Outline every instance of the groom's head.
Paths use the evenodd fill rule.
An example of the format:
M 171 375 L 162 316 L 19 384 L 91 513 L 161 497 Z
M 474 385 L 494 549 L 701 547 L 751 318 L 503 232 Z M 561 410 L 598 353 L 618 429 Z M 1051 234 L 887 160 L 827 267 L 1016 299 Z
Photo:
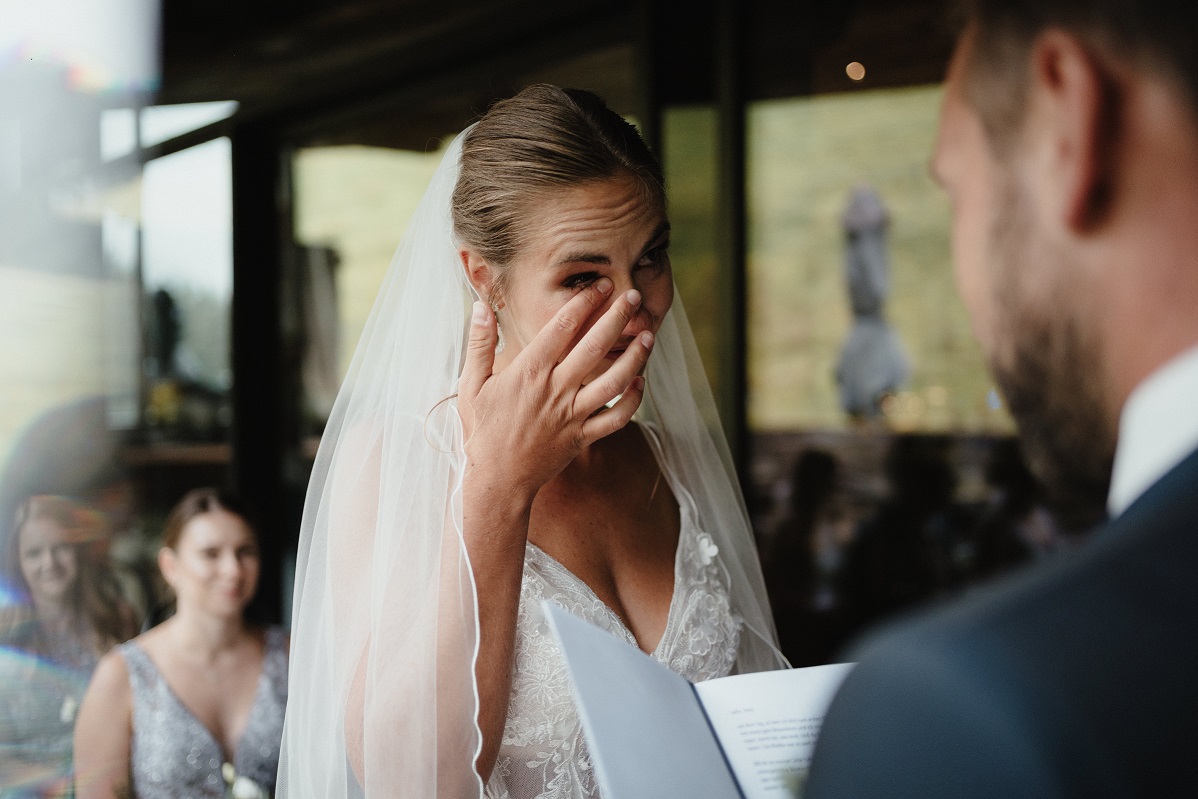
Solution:
M 1101 505 L 1109 478 L 1120 409 L 1132 388 L 1164 361 L 1198 341 L 1198 187 L 1198 54 L 1196 29 L 1189 3 L 1154 0 L 1006 0 L 967 2 L 965 27 L 950 67 L 933 172 L 950 196 L 953 208 L 953 256 L 959 286 L 990 367 L 1018 423 L 1032 467 L 1060 497 Z

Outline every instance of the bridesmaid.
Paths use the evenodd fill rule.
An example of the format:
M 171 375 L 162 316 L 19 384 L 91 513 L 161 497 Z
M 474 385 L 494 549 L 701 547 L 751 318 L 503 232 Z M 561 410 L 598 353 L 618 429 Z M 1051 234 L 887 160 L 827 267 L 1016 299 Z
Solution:
M 257 538 L 238 502 L 212 488 L 191 490 L 169 514 L 158 559 L 161 572 L 177 598 L 175 615 L 103 658 L 84 699 L 75 732 L 76 786 L 79 799 L 193 797 L 222 797 L 231 785 L 238 797 L 264 795 L 274 790 L 286 696 L 288 638 L 281 628 L 257 628 L 246 623 L 243 611 L 255 592 L 260 566 Z

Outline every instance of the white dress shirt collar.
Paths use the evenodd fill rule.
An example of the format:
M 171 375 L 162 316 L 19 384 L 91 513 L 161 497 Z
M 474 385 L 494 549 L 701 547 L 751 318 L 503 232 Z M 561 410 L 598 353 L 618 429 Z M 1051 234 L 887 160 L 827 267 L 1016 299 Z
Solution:
M 1122 410 L 1117 447 L 1107 508 L 1113 518 L 1119 514 L 1198 446 L 1198 345 L 1176 357 L 1141 382 L 1132 392 Z

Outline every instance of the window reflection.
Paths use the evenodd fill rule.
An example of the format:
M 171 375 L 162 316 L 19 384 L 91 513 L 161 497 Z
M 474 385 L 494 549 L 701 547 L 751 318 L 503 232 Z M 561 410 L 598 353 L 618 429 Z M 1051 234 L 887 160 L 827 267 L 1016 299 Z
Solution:
M 847 429 L 852 419 L 842 406 L 835 377 L 837 362 L 853 324 L 845 276 L 846 236 L 843 218 L 855 186 L 868 183 L 888 213 L 889 292 L 884 312 L 911 363 L 910 377 L 883 409 L 889 429 L 1011 432 L 1009 417 L 986 402 L 992 385 L 971 335 L 966 313 L 956 294 L 950 261 L 948 201 L 927 175 L 927 161 L 934 138 L 941 91 L 937 85 L 755 102 L 747 110 L 750 298 L 748 422 L 752 430 Z
M 131 543 L 136 550 L 133 487 L 119 460 L 123 437 L 110 429 L 104 398 L 98 396 L 61 404 L 37 416 L 16 438 L 0 478 L 0 685 L 0 789 L 15 789 L 16 795 L 69 796 L 72 755 L 71 738 L 80 700 L 101 655 L 138 632 L 152 595 L 143 573 L 126 561 Z
M 308 344 L 304 357 L 305 408 L 310 430 L 316 432 L 322 427 L 350 361 L 396 247 L 441 158 L 440 150 L 426 153 L 378 147 L 354 146 L 300 148 L 293 161 L 295 193 L 295 234 L 303 262 L 301 304 Z
M 134 154 L 141 148 L 150 147 L 233 116 L 239 107 L 237 101 L 222 101 L 136 108 L 113 108 L 100 111 L 100 160 L 106 162 Z
M 140 143 L 142 147 L 149 147 L 232 116 L 240 106 L 235 100 L 146 107 L 141 110 L 139 116 Z
M 142 284 L 146 338 L 144 368 L 147 384 L 143 419 L 152 440 L 222 440 L 231 422 L 228 394 L 231 384 L 229 332 L 232 285 L 232 248 L 230 144 L 224 137 L 147 163 L 143 174 L 141 207 L 143 230 Z
M 750 104 L 747 116 L 749 339 L 747 412 L 753 439 L 749 496 L 783 648 L 796 666 L 826 662 L 866 627 L 918 604 L 955 593 L 1060 546 L 1062 539 L 1030 485 L 1015 510 L 1004 504 L 1008 489 L 991 465 L 999 457 L 1018 458 L 1009 444 L 1012 422 L 998 403 L 952 279 L 948 201 L 926 173 L 942 93 L 938 84 L 775 99 Z
M 662 117 L 662 146 L 671 224 L 671 259 L 675 280 L 685 308 L 708 379 L 714 391 L 720 384 L 720 305 L 717 289 L 718 248 L 717 239 L 717 159 L 718 155 L 717 114 L 712 106 L 696 105 L 671 107 L 664 110 Z

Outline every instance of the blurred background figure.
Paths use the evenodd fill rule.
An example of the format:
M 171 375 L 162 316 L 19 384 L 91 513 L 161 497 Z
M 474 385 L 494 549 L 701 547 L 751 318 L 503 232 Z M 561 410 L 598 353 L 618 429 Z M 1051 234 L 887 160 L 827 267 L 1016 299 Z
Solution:
M 955 502 L 957 476 L 950 459 L 951 439 L 943 435 L 904 435 L 894 438 L 884 463 L 891 494 L 861 526 L 846 555 L 841 585 L 852 628 L 855 632 L 899 611 L 904 611 L 962 586 L 964 577 L 961 563 L 967 554 L 966 538 L 972 526 L 968 512 Z
M 842 219 L 846 240 L 845 275 L 853 318 L 853 326 L 842 349 L 836 371 L 842 408 L 852 417 L 871 418 L 881 415 L 883 400 L 903 385 L 908 376 L 908 365 L 896 335 L 884 317 L 884 305 L 890 290 L 887 239 L 889 215 L 879 195 L 871 186 L 862 183 L 854 189 Z
M 70 789 L 71 742 L 77 710 L 98 659 L 113 646 L 137 634 L 149 593 L 132 571 L 116 567 L 112 556 L 132 524 L 133 489 L 119 462 L 120 437 L 108 430 L 104 399 L 93 396 L 51 408 L 33 420 L 15 440 L 0 480 L 0 796 L 57 796 Z
M 179 309 L 170 292 L 164 288 L 158 288 L 150 298 L 151 313 L 149 314 L 147 336 L 149 340 L 148 348 L 150 355 L 148 359 L 150 375 L 154 377 L 168 377 L 183 373 L 177 361 L 178 349 L 182 333 L 182 321 Z
M 148 438 L 153 441 L 220 441 L 225 434 L 232 417 L 226 388 L 213 378 L 195 348 L 196 343 L 206 338 L 189 323 L 183 309 L 169 289 L 159 287 L 147 299 L 147 355 L 146 359 Z
M 256 589 L 260 572 L 258 540 L 242 505 L 234 498 L 209 487 L 189 491 L 167 517 L 158 561 L 163 577 L 175 594 L 176 608 L 172 617 L 106 656 L 101 662 L 80 711 L 75 740 L 77 796 L 85 798 L 221 797 L 240 778 L 239 796 L 246 790 L 274 792 L 287 687 L 287 636 L 280 627 L 259 627 L 246 621 L 244 612 Z
M 776 527 L 765 563 L 766 580 L 782 650 L 794 667 L 829 663 L 842 643 L 844 622 L 836 583 L 843 547 L 852 533 L 852 522 L 841 496 L 840 464 L 834 455 L 824 450 L 813 449 L 802 452 L 794 464 L 789 513 Z
M 71 742 L 76 712 L 100 656 L 137 633 L 137 617 L 131 605 L 123 599 L 106 557 L 96 550 L 104 535 L 101 515 L 63 496 L 33 496 L 22 502 L 10 524 L 10 547 L 4 559 L 6 585 L 10 593 L 0 612 L 0 757 L 1 787 L 11 790 L 3 795 L 62 795 L 69 789 L 71 769 Z
M 987 580 L 1003 572 L 1055 554 L 1067 548 L 1069 541 L 1063 534 L 1046 505 L 1043 490 L 1028 468 L 1017 439 L 1005 439 L 994 443 L 986 469 L 986 478 L 993 491 L 991 497 L 980 513 L 972 535 L 971 572 L 974 580 Z
M 7 582 L 21 591 L 20 602 L 5 609 L 10 620 L 4 642 L 90 676 L 101 655 L 138 632 L 138 620 L 133 608 L 122 596 L 106 557 L 97 555 L 97 544 L 103 544 L 104 522 L 97 513 L 68 498 L 57 496 L 32 496 L 19 507 L 13 523 L 13 550 L 5 561 L 19 565 Z
M 12 523 L 21 507 L 30 497 L 47 496 L 69 497 L 90 521 L 89 554 L 117 578 L 121 599 L 132 607 L 140 621 L 152 610 L 154 589 L 147 575 L 150 564 L 145 562 L 137 516 L 138 493 L 120 458 L 125 436 L 109 428 L 106 399 L 94 395 L 53 407 L 36 417 L 15 439 L 0 480 L 0 552 L 5 560 L 0 566 L 0 574 L 17 575 L 15 529 Z M 0 604 L 20 589 L 7 582 L 0 589 Z

